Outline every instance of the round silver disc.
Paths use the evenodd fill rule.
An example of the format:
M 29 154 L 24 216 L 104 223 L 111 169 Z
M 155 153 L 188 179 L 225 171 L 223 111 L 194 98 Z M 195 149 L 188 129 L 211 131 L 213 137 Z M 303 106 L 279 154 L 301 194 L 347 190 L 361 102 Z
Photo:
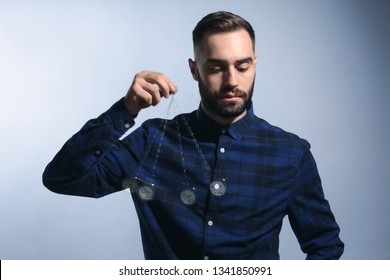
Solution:
M 227 190 L 227 187 L 225 182 L 224 181 L 214 180 L 210 185 L 210 189 L 211 193 L 215 196 L 221 196 L 225 194 Z
M 146 201 L 150 201 L 154 199 L 155 193 L 154 188 L 152 186 L 148 185 L 143 185 L 138 188 L 138 195 L 140 199 Z
M 180 195 L 180 198 L 183 203 L 183 204 L 187 205 L 191 205 L 195 203 L 196 199 L 196 196 L 194 191 L 190 189 L 186 189 L 182 191 Z

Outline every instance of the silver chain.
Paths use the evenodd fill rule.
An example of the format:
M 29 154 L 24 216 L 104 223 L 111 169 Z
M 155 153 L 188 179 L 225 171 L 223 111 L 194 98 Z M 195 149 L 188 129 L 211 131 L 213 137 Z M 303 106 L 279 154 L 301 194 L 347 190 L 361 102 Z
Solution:
M 166 117 L 162 119 L 158 127 L 158 131 L 162 131 L 158 140 L 157 139 L 158 133 L 155 133 L 150 144 L 146 149 L 145 154 L 141 162 L 140 161 L 140 166 L 143 164 L 147 156 L 150 152 L 152 148 L 154 143 L 158 143 L 155 157 L 153 161 L 152 170 L 152 181 L 150 182 L 153 186 L 156 176 L 155 172 L 158 162 L 160 153 L 168 122 L 173 111 L 174 115 L 180 115 L 180 109 L 178 104 L 172 95 L 172 97 L 165 113 Z M 210 178 L 210 174 L 211 168 L 207 161 L 205 156 L 202 151 L 200 146 L 187 120 L 183 114 L 181 114 L 181 118 L 188 132 L 197 151 L 203 162 L 203 164 L 207 171 L 207 177 Z M 190 181 L 187 170 L 186 165 L 182 140 L 182 135 L 180 131 L 180 126 L 178 120 L 176 120 L 176 127 L 178 139 L 179 149 L 181 158 L 181 162 L 183 170 L 183 174 L 186 179 L 188 188 L 189 187 Z
M 194 134 L 189 125 L 188 122 L 184 116 L 185 115 L 181 115 L 182 119 L 189 133 L 196 148 L 199 154 L 202 159 L 205 166 L 207 170 L 207 171 L 211 171 L 211 169 L 201 149 L 199 144 L 196 139 Z
M 210 172 L 211 170 L 211 168 L 206 159 L 206 158 L 203 153 L 197 140 L 196 139 L 194 134 L 187 120 L 183 114 L 181 114 L 181 118 L 187 130 L 191 137 L 195 147 L 196 148 L 199 155 L 200 156 L 207 171 Z M 179 112 L 181 111 L 179 105 L 174 98 L 174 96 L 172 96 L 171 104 L 172 103 L 174 102 L 174 105 L 178 108 Z M 174 111 L 175 115 L 177 113 L 174 107 Z M 168 110 L 170 109 L 169 107 Z M 209 178 L 209 173 L 208 176 Z

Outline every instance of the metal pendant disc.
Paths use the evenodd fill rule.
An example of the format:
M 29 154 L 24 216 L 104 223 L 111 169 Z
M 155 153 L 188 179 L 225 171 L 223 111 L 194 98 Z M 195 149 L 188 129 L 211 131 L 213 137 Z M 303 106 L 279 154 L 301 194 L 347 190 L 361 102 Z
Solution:
M 149 201 L 153 200 L 155 195 L 155 191 L 153 187 L 154 186 L 144 184 L 138 188 L 138 195 L 140 199 L 145 201 Z
M 195 203 L 196 199 L 196 195 L 194 191 L 190 189 L 184 189 L 180 194 L 180 198 L 183 204 L 187 205 L 191 205 Z
M 227 189 L 226 183 L 222 181 L 216 180 L 210 184 L 210 189 L 211 193 L 215 196 L 222 196 L 226 193 Z

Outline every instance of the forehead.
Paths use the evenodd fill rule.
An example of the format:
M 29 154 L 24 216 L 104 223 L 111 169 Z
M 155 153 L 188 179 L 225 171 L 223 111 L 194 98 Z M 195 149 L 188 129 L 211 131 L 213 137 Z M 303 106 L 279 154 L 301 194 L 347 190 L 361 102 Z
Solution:
M 224 60 L 237 59 L 241 59 L 244 57 L 254 57 L 254 46 L 252 41 L 247 31 L 243 29 L 238 29 L 240 30 L 230 32 L 218 33 L 206 33 L 202 40 L 195 49 L 196 60 L 206 60 L 210 58 Z

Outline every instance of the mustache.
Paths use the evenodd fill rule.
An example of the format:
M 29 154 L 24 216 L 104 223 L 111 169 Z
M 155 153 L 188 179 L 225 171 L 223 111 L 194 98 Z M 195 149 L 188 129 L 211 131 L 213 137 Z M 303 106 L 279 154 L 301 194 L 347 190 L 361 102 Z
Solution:
M 246 95 L 247 93 L 245 91 L 241 90 L 238 88 L 222 88 L 218 93 L 218 97 L 231 96 L 241 97 Z

